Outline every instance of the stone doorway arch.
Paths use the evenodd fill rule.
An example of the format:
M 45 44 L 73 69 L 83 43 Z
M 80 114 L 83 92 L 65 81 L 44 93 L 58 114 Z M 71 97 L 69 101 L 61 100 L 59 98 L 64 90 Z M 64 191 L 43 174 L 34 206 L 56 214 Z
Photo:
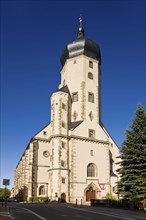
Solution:
M 93 183 L 91 183 L 85 188 L 84 193 L 84 202 L 88 202 L 92 200 L 90 199 L 97 199 L 97 193 L 98 189 L 97 185 L 92 182 Z
M 67 194 L 63 193 L 61 195 L 61 202 L 66 202 L 66 195 Z

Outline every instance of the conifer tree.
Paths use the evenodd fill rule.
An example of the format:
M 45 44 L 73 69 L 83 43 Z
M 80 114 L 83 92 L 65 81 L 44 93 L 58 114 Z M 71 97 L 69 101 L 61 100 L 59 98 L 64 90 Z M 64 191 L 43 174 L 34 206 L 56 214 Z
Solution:
M 134 118 L 130 127 L 131 128 L 126 130 L 126 137 L 121 147 L 120 152 L 121 153 L 119 157 L 121 158 L 120 162 L 119 163 L 120 167 L 117 171 L 120 175 L 121 177 L 118 183 L 118 194 L 122 196 L 124 198 L 134 201 L 142 201 L 146 199 L 146 113 L 142 105 L 138 105 Z

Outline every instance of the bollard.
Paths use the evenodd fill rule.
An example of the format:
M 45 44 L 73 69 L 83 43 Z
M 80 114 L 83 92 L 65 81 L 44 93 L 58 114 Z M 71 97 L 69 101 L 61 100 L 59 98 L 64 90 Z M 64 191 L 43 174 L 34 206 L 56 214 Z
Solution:
M 5 207 L 7 207 L 7 201 L 5 199 Z
M 82 198 L 81 201 L 81 206 L 79 207 L 82 207 Z

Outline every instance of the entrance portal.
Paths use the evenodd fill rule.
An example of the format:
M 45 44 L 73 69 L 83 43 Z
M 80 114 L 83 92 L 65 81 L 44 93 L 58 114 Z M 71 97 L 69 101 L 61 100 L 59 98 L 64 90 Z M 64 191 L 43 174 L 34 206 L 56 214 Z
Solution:
M 63 193 L 61 195 L 61 202 L 66 202 L 66 195 L 67 194 Z
M 95 189 L 94 191 L 92 187 L 90 187 L 89 190 L 86 191 L 86 201 L 91 201 L 91 199 L 95 199 L 96 195 L 95 197 Z

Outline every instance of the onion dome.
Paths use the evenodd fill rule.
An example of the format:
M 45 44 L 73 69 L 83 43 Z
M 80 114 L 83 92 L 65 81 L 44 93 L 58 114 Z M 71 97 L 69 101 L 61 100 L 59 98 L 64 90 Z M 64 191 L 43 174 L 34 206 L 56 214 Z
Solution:
M 84 30 L 82 26 L 82 19 L 80 16 L 79 20 L 80 22 L 80 26 L 77 33 L 77 39 L 73 40 L 74 41 L 69 42 L 63 51 L 60 60 L 63 67 L 67 59 L 75 57 L 83 54 L 94 59 L 98 60 L 101 65 L 101 59 L 100 48 L 95 42 L 90 39 L 84 37 L 85 33 L 84 34 Z

